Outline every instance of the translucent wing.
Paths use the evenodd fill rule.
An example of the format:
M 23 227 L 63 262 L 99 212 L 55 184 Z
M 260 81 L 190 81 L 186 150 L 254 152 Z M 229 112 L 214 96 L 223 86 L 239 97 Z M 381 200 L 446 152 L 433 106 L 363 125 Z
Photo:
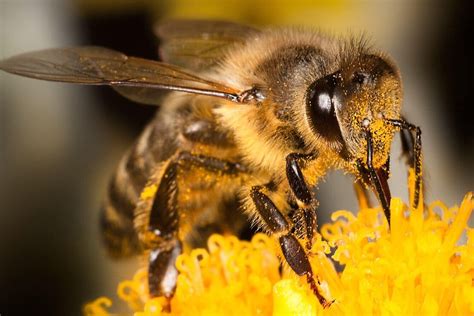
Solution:
M 196 71 L 200 71 L 208 69 L 213 66 L 222 58 L 229 48 L 235 45 L 242 44 L 252 36 L 258 34 L 258 30 L 248 26 L 229 22 L 217 21 L 191 20 L 172 20 L 164 23 L 158 24 L 155 30 L 156 35 L 161 39 L 160 50 L 160 55 L 163 61 Z
M 197 76 L 187 72 L 176 66 L 149 60 L 127 56 L 117 51 L 99 47 L 79 47 L 75 48 L 51 49 L 23 54 L 0 61 L 0 69 L 12 73 L 32 78 L 55 81 L 94 85 L 108 85 L 112 86 L 125 96 L 135 101 L 148 104 L 155 104 L 159 89 L 178 91 L 212 96 L 235 100 L 238 91 L 215 82 Z

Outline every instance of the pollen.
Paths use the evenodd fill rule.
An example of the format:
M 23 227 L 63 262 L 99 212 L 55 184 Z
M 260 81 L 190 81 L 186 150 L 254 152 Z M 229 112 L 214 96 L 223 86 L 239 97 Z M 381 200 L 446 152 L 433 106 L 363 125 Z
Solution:
M 155 184 L 151 184 L 153 185 L 146 186 L 143 190 L 141 194 L 140 199 L 144 200 L 146 199 L 153 198 L 157 190 L 157 185 Z
M 163 298 L 148 298 L 145 269 L 139 270 L 132 280 L 124 281 L 119 285 L 118 292 L 120 299 L 128 304 L 132 316 L 181 315 L 372 315 L 474 315 L 474 229 L 467 225 L 474 207 L 473 193 L 467 193 L 460 206 L 448 207 L 439 201 L 415 209 L 395 197 L 391 202 L 391 226 L 390 229 L 380 207 L 374 208 L 362 207 L 356 215 L 346 210 L 332 213 L 331 222 L 321 227 L 321 234 L 317 235 L 310 253 L 312 267 L 320 282 L 320 289 L 324 296 L 333 303 L 329 308 L 323 308 L 302 278 L 298 277 L 285 266 L 281 267 L 278 247 L 272 238 L 258 233 L 249 241 L 242 241 L 233 236 L 212 235 L 208 241 L 207 249 L 195 249 L 178 257 L 176 264 L 179 271 L 176 293 L 169 303 Z M 84 306 L 84 314 L 88 316 L 111 315 L 111 300 L 102 297 Z M 413 196 L 414 179 L 410 176 L 409 187 Z
M 390 152 L 390 148 L 392 141 L 394 131 L 392 126 L 391 126 L 381 119 L 377 119 L 372 122 L 370 126 L 370 130 L 372 134 L 373 140 L 374 152 L 379 153 L 384 153 L 381 155 L 375 155 L 374 160 L 374 165 L 380 167 L 386 160 L 386 156 Z

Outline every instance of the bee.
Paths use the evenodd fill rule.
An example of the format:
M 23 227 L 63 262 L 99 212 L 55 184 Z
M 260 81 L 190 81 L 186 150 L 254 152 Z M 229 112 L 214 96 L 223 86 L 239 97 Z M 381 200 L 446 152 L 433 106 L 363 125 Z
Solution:
M 252 221 L 274 238 L 280 246 L 282 260 L 298 275 L 304 277 L 321 304 L 326 307 L 331 303 L 321 292 L 319 279 L 309 263 L 313 238 L 317 232 L 317 202 L 313 189 L 329 170 L 340 169 L 353 176 L 359 199 L 366 199 L 369 189 L 375 193 L 390 223 L 390 191 L 388 186 L 390 149 L 394 134 L 400 132 L 406 162 L 414 168 L 416 176 L 414 204 L 419 204 L 421 181 L 421 129 L 402 118 L 402 84 L 398 68 L 388 56 L 371 48 L 364 39 L 334 37 L 321 32 L 292 28 L 262 30 L 229 22 L 205 21 L 170 21 L 157 26 L 162 62 L 130 57 L 116 51 L 99 47 L 82 47 L 43 50 L 11 57 L 0 62 L 0 70 L 37 79 L 83 84 L 111 86 L 132 101 L 160 106 L 155 117 L 121 161 L 111 183 L 101 217 L 101 225 L 105 242 L 111 253 L 117 257 L 144 253 L 148 259 L 148 283 L 150 296 L 173 297 L 178 273 L 174 262 L 184 248 L 200 245 L 211 232 L 236 234 Z M 163 100 L 160 95 L 164 89 L 172 91 Z

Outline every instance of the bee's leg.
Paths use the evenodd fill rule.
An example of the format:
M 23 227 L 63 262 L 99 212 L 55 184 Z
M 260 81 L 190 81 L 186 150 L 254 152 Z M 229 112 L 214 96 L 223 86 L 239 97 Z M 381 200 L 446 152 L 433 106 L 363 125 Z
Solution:
M 400 134 L 402 146 L 402 155 L 406 158 L 406 162 L 408 166 L 413 166 L 415 173 L 415 181 L 414 204 L 415 208 L 417 207 L 420 199 L 420 194 L 422 177 L 421 160 L 421 130 L 419 127 L 409 124 L 406 128 L 401 130 Z M 413 135 L 413 131 L 415 132 L 415 136 Z
M 305 180 L 300 167 L 300 163 L 303 163 L 309 159 L 314 159 L 314 157 L 310 155 L 305 155 L 293 153 L 286 156 L 286 173 L 290 187 L 296 197 L 298 208 L 302 210 L 305 226 L 307 242 L 307 248 L 311 250 L 312 244 L 312 240 L 317 230 L 317 219 L 316 210 L 318 203 L 314 198 L 312 193 L 308 187 Z
M 178 272 L 175 266 L 176 257 L 182 252 L 182 244 L 178 237 L 179 221 L 179 215 L 177 207 L 177 176 L 178 162 L 171 162 L 167 166 L 163 174 L 152 203 L 149 219 L 148 229 L 154 236 L 151 246 L 152 248 L 149 254 L 148 282 L 150 296 L 154 297 L 159 296 L 164 296 L 170 299 L 174 294 Z
M 402 151 L 402 155 L 405 159 L 406 164 L 410 166 L 414 164 L 414 147 L 415 141 L 414 136 L 409 130 L 403 129 L 401 130 L 400 131 L 400 135 Z
M 192 165 L 196 167 L 202 168 L 210 173 L 222 173 L 226 175 L 235 175 L 247 172 L 244 166 L 238 163 L 231 162 L 209 156 L 192 154 L 192 153 L 186 151 L 182 151 L 178 156 L 178 160 L 181 166 L 187 166 Z
M 422 177 L 422 164 L 421 160 L 422 151 L 421 128 L 408 122 L 402 118 L 401 120 L 386 120 L 392 125 L 401 129 L 400 132 L 402 147 L 402 154 L 406 159 L 406 163 L 412 166 L 414 170 L 415 174 L 415 189 L 413 203 L 415 208 L 418 207 L 420 196 Z
M 301 276 L 305 275 L 312 290 L 317 297 L 322 306 L 326 307 L 330 305 L 330 304 L 322 295 L 319 290 L 313 274 L 312 268 L 305 250 L 293 233 L 291 231 L 291 225 L 282 213 L 278 209 L 270 198 L 262 192 L 263 188 L 262 186 L 254 186 L 251 190 L 250 196 L 260 217 L 262 220 L 265 228 L 270 232 L 276 236 L 278 236 L 278 240 L 285 260 L 296 274 Z
M 170 298 L 174 294 L 178 272 L 175 266 L 176 257 L 182 252 L 182 243 L 178 237 L 179 223 L 179 213 L 177 199 L 179 192 L 177 180 L 178 172 L 185 171 L 191 167 L 199 167 L 211 174 L 222 174 L 233 175 L 243 172 L 244 168 L 240 164 L 224 161 L 216 158 L 200 155 L 194 155 L 188 152 L 181 152 L 165 165 L 157 187 L 155 186 L 158 181 L 151 179 L 143 190 L 141 200 L 137 206 L 135 217 L 142 217 L 148 213 L 146 232 L 141 234 L 145 246 L 151 250 L 149 256 L 149 269 L 148 276 L 150 296 L 164 296 Z M 144 230 L 139 227 L 139 231 Z

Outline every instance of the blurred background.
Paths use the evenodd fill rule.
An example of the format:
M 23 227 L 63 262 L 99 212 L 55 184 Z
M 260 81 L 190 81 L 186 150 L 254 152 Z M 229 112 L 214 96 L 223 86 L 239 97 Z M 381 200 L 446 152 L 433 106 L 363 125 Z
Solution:
M 41 315 L 80 315 L 82 304 L 104 294 L 115 299 L 115 289 L 119 281 L 130 277 L 139 265 L 138 258 L 115 263 L 108 259 L 101 245 L 98 224 L 99 207 L 109 179 L 119 159 L 153 115 L 155 108 L 134 104 L 105 87 L 82 87 L 58 83 L 43 82 L 0 73 L 0 314 L 5 316 L 34 314 Z M 458 203 L 467 191 L 474 189 L 473 165 L 474 147 L 470 97 L 473 91 L 472 30 L 473 11 L 468 9 L 468 1 L 351 1 L 347 0 L 325 1 L 242 0 L 236 1 L 82 0 L 0 0 L 0 58 L 37 49 L 76 45 L 98 45 L 113 48 L 131 55 L 156 59 L 158 42 L 153 33 L 153 23 L 165 18 L 178 17 L 234 20 L 257 26 L 280 25 L 309 25 L 337 33 L 366 32 L 376 45 L 389 53 L 401 68 L 405 91 L 404 112 L 409 121 L 421 126 L 427 179 L 427 202 L 440 198 L 449 205 Z M 351 179 L 339 173 L 334 173 L 319 187 L 320 213 L 343 208 L 356 209 Z M 398 159 L 400 154 L 398 137 L 393 149 L 391 186 L 393 195 L 406 198 L 406 170 Z

